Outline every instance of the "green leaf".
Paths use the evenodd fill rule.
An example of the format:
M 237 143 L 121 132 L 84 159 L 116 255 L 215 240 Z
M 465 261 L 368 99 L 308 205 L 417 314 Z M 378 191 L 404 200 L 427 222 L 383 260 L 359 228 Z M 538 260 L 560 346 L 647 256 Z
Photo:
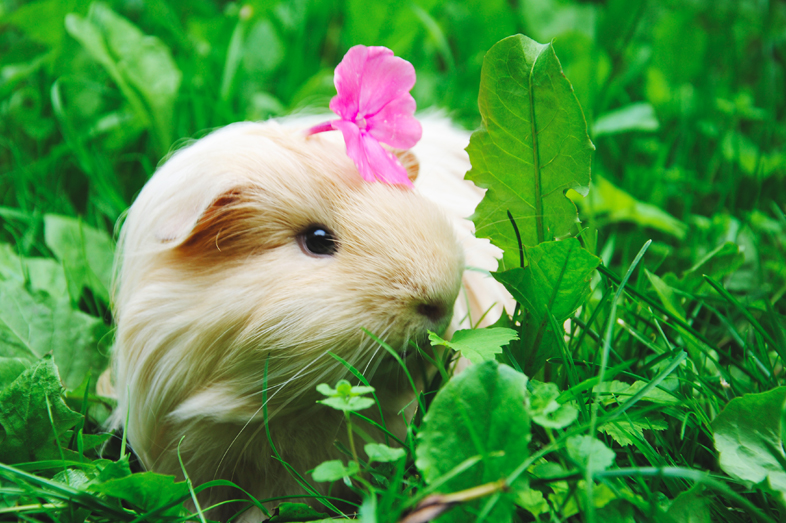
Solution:
M 107 357 L 99 342 L 107 335 L 109 328 L 99 319 L 72 308 L 67 298 L 56 300 L 44 294 L 31 294 L 17 281 L 1 281 L 0 286 L 0 357 L 15 358 L 32 361 L 49 353 L 53 355 L 64 383 L 68 389 L 72 390 L 79 386 L 91 368 L 96 376 L 106 367 Z
M 704 492 L 704 487 L 701 483 L 697 483 L 690 489 L 679 494 L 670 505 L 667 514 L 675 523 L 710 523 L 712 520 L 710 510 L 711 499 Z
M 22 3 L 7 16 L 3 17 L 3 23 L 9 23 L 21 29 L 33 40 L 49 46 L 59 46 L 62 42 L 65 33 L 62 22 L 65 15 L 75 7 L 73 1 L 52 0 Z
M 369 462 L 394 462 L 405 456 L 406 453 L 404 449 L 398 448 L 392 448 L 384 444 L 370 443 L 363 446 Z
M 341 411 L 358 411 L 366 409 L 374 405 L 375 401 L 371 398 L 361 397 L 350 397 L 346 398 L 340 397 L 335 397 L 317 401 L 319 403 Z
M 596 521 L 601 521 L 605 523 L 637 523 L 636 515 L 631 504 L 627 501 L 620 499 L 613 499 L 606 505 L 600 508 L 596 512 Z M 659 523 L 668 523 L 664 521 L 659 521 Z
M 630 445 L 637 441 L 643 441 L 644 437 L 643 430 L 653 430 L 662 431 L 668 429 L 668 424 L 659 416 L 633 420 L 612 421 L 599 426 L 599 430 L 611 436 L 616 442 L 622 446 Z
M 585 196 L 590 179 L 590 165 L 593 146 L 586 132 L 586 122 L 571 86 L 563 74 L 551 44 L 539 44 L 521 34 L 501 40 L 485 55 L 478 101 L 483 125 L 472 136 L 467 150 L 473 166 L 465 177 L 488 191 L 472 218 L 476 226 L 476 236 L 488 238 L 505 252 L 499 268 L 504 270 L 519 266 L 519 244 L 507 215 L 509 210 L 517 224 L 523 245 L 529 246 L 573 234 L 577 220 L 576 208 L 564 194 L 570 187 Z
M 560 392 L 556 384 L 539 382 L 532 380 L 531 384 L 530 407 L 530 414 L 532 417 L 532 421 L 544 427 L 555 429 L 567 427 L 577 419 L 578 413 L 578 409 L 572 405 L 566 404 L 560 404 L 556 401 L 560 394 Z
M 646 275 L 656 292 L 661 302 L 666 310 L 673 315 L 684 321 L 686 320 L 686 315 L 675 289 L 671 287 L 662 279 L 648 270 L 644 269 Z M 690 332 L 679 325 L 673 326 L 682 336 L 686 343 L 686 348 L 692 360 L 700 369 L 703 368 L 706 362 L 701 349 L 704 345 Z
M 643 227 L 649 227 L 671 235 L 679 239 L 684 239 L 688 229 L 686 225 L 665 211 L 655 205 L 639 201 L 625 191 L 615 186 L 605 178 L 595 174 L 591 185 L 591 189 L 586 198 L 574 197 L 574 201 L 581 207 L 582 212 L 594 216 L 603 215 L 604 220 L 612 223 L 623 222 L 635 223 Z
M 102 65 L 115 82 L 142 122 L 152 124 L 151 130 L 161 155 L 168 150 L 173 138 L 173 110 L 182 77 L 169 49 L 159 38 L 146 35 L 126 19 L 118 15 L 103 3 L 93 2 L 90 7 L 87 19 L 71 12 L 65 19 L 66 29 L 71 36 L 80 42 L 93 59 Z
M 571 238 L 563 241 L 547 242 L 526 250 L 530 264 L 525 268 L 517 268 L 492 275 L 503 284 L 517 301 L 523 305 L 529 313 L 527 327 L 522 331 L 525 337 L 522 341 L 522 367 L 532 374 L 536 373 L 543 365 L 546 359 L 558 353 L 558 347 L 555 336 L 563 333 L 553 332 L 547 314 L 552 314 L 559 325 L 572 314 L 582 304 L 589 294 L 592 275 L 601 260 L 584 250 L 576 239 Z
M 589 284 L 594 271 L 600 263 L 600 259 L 583 249 L 574 237 L 563 241 L 549 242 L 527 249 L 529 264 L 527 268 L 518 268 L 501 273 L 494 274 L 495 278 L 506 286 L 516 300 L 538 317 L 543 317 L 548 310 L 558 322 L 564 321 L 582 304 L 590 291 Z
M 127 454 L 115 462 L 110 461 L 103 464 L 99 465 L 100 471 L 98 476 L 95 481 L 96 484 L 103 483 L 111 480 L 124 478 L 131 475 L 131 472 L 129 462 L 129 455 Z
M 309 506 L 301 503 L 292 503 L 284 502 L 276 508 L 274 515 L 270 518 L 269 523 L 283 523 L 306 522 L 313 522 L 320 520 L 332 521 L 327 518 L 327 514 L 318 512 Z
M 60 459 L 61 455 L 57 442 L 58 437 L 62 446 L 68 443 L 67 431 L 78 423 L 82 418 L 80 414 L 69 409 L 62 398 L 63 389 L 60 383 L 56 368 L 51 358 L 47 356 L 26 371 L 0 393 L 0 424 L 4 437 L 0 443 L 0 462 L 8 464 L 45 460 Z
M 616 456 L 614 451 L 610 449 L 601 441 L 593 437 L 585 435 L 579 435 L 568 438 L 566 442 L 566 447 L 568 454 L 574 462 L 582 468 L 593 473 L 602 471 L 608 469 L 614 462 Z
M 423 25 L 419 20 L 414 9 L 401 9 L 401 4 L 394 0 L 377 0 L 372 8 L 362 0 L 347 0 L 346 5 L 346 17 L 343 29 L 344 35 L 348 42 L 375 42 L 374 45 L 383 45 L 392 49 L 396 55 L 405 56 L 411 54 L 411 48 L 418 34 L 423 32 Z M 422 0 L 417 3 L 418 7 L 428 12 L 440 3 L 436 0 Z
M 424 418 L 418 437 L 416 452 L 416 465 L 428 483 L 432 484 L 469 459 L 481 455 L 481 461 L 466 470 L 446 480 L 439 489 L 444 492 L 454 492 L 496 481 L 508 475 L 528 457 L 528 443 L 531 437 L 529 416 L 525 408 L 527 377 L 508 367 L 491 360 L 481 364 L 471 366 L 448 382 L 438 393 Z M 486 520 L 502 523 L 511 521 L 515 493 L 505 493 L 498 501 Z M 485 499 L 459 505 L 440 518 L 441 522 L 474 520 L 470 517 Z
M 30 361 L 24 358 L 6 357 L 0 357 L 0 391 L 17 379 L 30 365 Z
M 107 233 L 88 226 L 78 219 L 50 214 L 44 216 L 46 243 L 64 267 L 68 283 L 69 292 L 73 301 L 77 303 L 81 296 L 83 287 L 89 288 L 95 296 L 109 304 L 109 290 L 111 286 L 114 251 L 114 243 Z
M 712 423 L 715 448 L 719 453 L 719 464 L 721 469 L 732 477 L 757 484 L 767 481 L 772 489 L 780 492 L 782 500 L 786 501 L 786 472 L 782 464 L 786 459 L 782 444 L 783 438 L 781 420 L 775 413 L 783 413 L 784 401 L 786 397 L 786 387 L 779 387 L 766 392 L 755 394 L 746 394 L 730 401 Z
M 312 475 L 314 481 L 321 482 L 331 482 L 352 476 L 360 471 L 356 462 L 350 461 L 346 467 L 341 460 L 330 460 L 319 465 L 313 470 Z
M 9 244 L 0 244 L 0 279 L 11 279 L 23 282 L 29 282 L 30 288 L 34 291 L 43 291 L 56 298 L 68 297 L 68 290 L 64 271 L 61 264 L 50 258 L 26 257 L 18 256 Z
M 125 477 L 110 479 L 99 484 L 94 484 L 89 488 L 93 491 L 124 500 L 138 507 L 143 511 L 151 511 L 177 501 L 183 501 L 190 498 L 190 493 L 188 485 L 185 481 L 176 482 L 174 476 L 163 475 L 152 472 L 146 472 L 129 475 Z M 180 511 L 180 505 L 176 505 L 162 512 L 165 515 L 178 515 Z
M 516 491 L 515 503 L 529 512 L 536 517 L 541 514 L 549 511 L 549 506 L 542 493 L 538 490 L 527 488 Z
M 646 381 L 637 380 L 632 384 L 615 380 L 611 382 L 604 382 L 592 388 L 594 392 L 600 393 L 603 397 L 602 401 L 604 405 L 608 405 L 612 403 L 622 403 L 629 398 L 633 396 L 648 385 Z M 668 392 L 658 388 L 654 388 L 646 393 L 640 400 L 647 401 L 663 405 L 679 405 L 682 401 Z
M 453 335 L 451 341 L 444 340 L 433 332 L 429 332 L 429 339 L 432 345 L 443 345 L 459 352 L 473 363 L 478 364 L 495 358 L 495 354 L 501 353 L 504 346 L 509 344 L 513 340 L 518 339 L 518 333 L 512 329 L 504 328 L 486 328 L 482 329 L 468 329 L 456 331 Z
M 592 128 L 593 134 L 596 137 L 634 131 L 645 131 L 650 132 L 658 130 L 660 126 L 652 105 L 645 102 L 640 102 L 631 104 L 607 113 L 597 118 Z
M 709 286 L 704 279 L 702 275 L 707 275 L 715 280 L 719 280 L 724 277 L 735 272 L 744 263 L 744 255 L 740 250 L 739 246 L 731 242 L 725 242 L 708 253 L 692 267 L 685 272 L 678 284 L 679 288 L 691 293 L 697 293 L 703 287 L 708 288 Z
M 375 388 L 368 386 L 352 386 L 349 381 L 341 379 L 337 384 L 335 389 L 324 383 L 317 385 L 316 390 L 322 394 L 328 396 L 328 398 L 317 402 L 331 407 L 337 410 L 346 411 L 359 411 L 370 407 L 375 404 L 375 399 L 364 397 L 362 395 L 374 392 Z

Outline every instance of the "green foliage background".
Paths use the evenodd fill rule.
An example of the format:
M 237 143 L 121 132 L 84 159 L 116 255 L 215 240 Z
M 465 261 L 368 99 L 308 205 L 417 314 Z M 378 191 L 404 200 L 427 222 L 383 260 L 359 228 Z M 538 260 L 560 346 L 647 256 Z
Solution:
M 51 460 L 82 461 L 100 441 L 87 435 L 112 407 L 85 384 L 103 368 L 111 341 L 109 303 L 113 233 L 116 223 L 163 157 L 172 149 L 230 122 L 280 116 L 315 107 L 325 110 L 333 93 L 332 70 L 352 44 L 385 45 L 414 64 L 419 78 L 413 92 L 420 108 L 440 108 L 469 130 L 479 126 L 478 97 L 483 56 L 498 40 L 518 32 L 553 47 L 582 107 L 594 147 L 591 189 L 586 197 L 567 191 L 580 208 L 582 247 L 603 259 L 599 274 L 590 266 L 593 291 L 578 289 L 584 305 L 573 317 L 569 339 L 533 353 L 532 328 L 506 349 L 473 350 L 508 363 L 539 361 L 537 379 L 552 382 L 548 391 L 531 379 L 533 425 L 525 489 L 513 478 L 503 503 L 518 521 L 710 521 L 782 520 L 786 486 L 781 427 L 786 340 L 786 4 L 773 0 L 577 0 L 255 1 L 234 4 L 205 1 L 129 0 L 90 4 L 74 0 L 0 1 L 0 378 L 3 463 L 48 460 L 25 468 L 68 488 L 0 471 L 0 519 L 13 512 L 18 500 L 78 499 L 108 520 L 128 519 L 129 502 L 140 514 L 160 506 L 149 499 L 129 498 L 113 481 L 141 484 L 124 460 L 111 465 L 99 460 L 90 473 L 52 472 Z M 364 511 L 395 518 L 416 502 L 448 464 L 422 444 L 417 461 L 432 464 L 433 477 L 405 476 L 404 462 L 382 474 L 399 489 L 365 491 Z M 25 388 L 50 367 L 49 352 L 57 365 L 69 405 L 90 418 L 74 417 L 60 402 L 50 370 L 38 394 Z M 548 296 L 535 305 L 541 330 L 567 317 L 546 306 Z M 506 278 L 522 288 L 548 285 L 516 268 Z M 7 406 L 21 397 L 39 409 L 32 418 Z M 71 475 L 105 497 L 83 501 Z M 184 495 L 182 485 L 163 497 L 167 515 Z M 474 480 L 467 475 L 442 484 L 470 487 Z M 450 388 L 438 406 L 463 395 Z M 623 293 L 619 276 L 635 266 Z M 439 425 L 439 408 L 423 427 Z M 759 419 L 747 432 L 745 412 Z M 634 259 L 648 240 L 653 240 L 640 261 Z M 483 512 L 479 502 L 461 511 Z M 602 354 L 609 368 L 599 373 Z

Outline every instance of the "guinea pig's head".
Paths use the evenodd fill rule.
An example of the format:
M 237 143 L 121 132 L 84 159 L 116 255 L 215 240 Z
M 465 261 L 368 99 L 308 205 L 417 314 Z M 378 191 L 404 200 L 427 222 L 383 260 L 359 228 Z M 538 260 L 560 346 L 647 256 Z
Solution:
M 305 407 L 296 400 L 308 390 L 308 408 L 313 408 L 313 388 L 320 382 L 334 383 L 347 369 L 328 353 L 332 353 L 369 375 L 389 355 L 364 329 L 377 336 L 397 352 L 407 352 L 410 340 L 425 342 L 428 331 L 443 332 L 450 322 L 463 271 L 463 256 L 452 227 L 442 212 L 411 188 L 363 181 L 346 153 L 339 132 L 311 136 L 275 123 L 260 124 L 242 123 L 223 128 L 175 154 L 155 173 L 131 208 L 122 229 L 115 302 L 118 329 L 114 358 L 115 382 L 121 404 L 130 410 L 129 425 L 148 427 L 148 438 L 154 438 L 156 420 L 202 418 L 244 423 L 258 412 L 264 395 L 269 398 L 271 415 Z

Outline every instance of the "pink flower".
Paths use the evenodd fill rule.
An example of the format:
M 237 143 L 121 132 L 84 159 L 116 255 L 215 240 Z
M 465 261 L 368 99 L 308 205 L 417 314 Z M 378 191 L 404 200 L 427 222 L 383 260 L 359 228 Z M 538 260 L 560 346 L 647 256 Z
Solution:
M 337 94 L 330 102 L 330 109 L 341 118 L 313 127 L 308 134 L 334 129 L 342 132 L 349 155 L 366 181 L 378 180 L 386 183 L 411 185 L 406 171 L 394 154 L 382 147 L 381 142 L 395 149 L 409 149 L 419 141 L 423 130 L 413 115 L 417 104 L 409 92 L 413 86 L 416 78 L 414 67 L 407 61 L 395 56 L 391 50 L 384 47 L 369 47 L 358 45 L 350 49 L 336 68 L 334 78 Z

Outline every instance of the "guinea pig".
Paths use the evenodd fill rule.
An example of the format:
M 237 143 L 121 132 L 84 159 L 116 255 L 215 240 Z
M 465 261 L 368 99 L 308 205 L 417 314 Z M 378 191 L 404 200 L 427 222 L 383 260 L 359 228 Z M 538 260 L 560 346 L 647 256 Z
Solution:
M 120 233 L 113 303 L 117 334 L 112 356 L 113 385 L 119 402 L 113 418 L 146 468 L 183 478 L 178 453 L 194 485 L 215 479 L 231 480 L 258 499 L 307 494 L 286 467 L 273 458 L 265 425 L 281 459 L 301 475 L 328 459 L 343 458 L 333 442 L 347 438 L 342 413 L 317 403 L 316 385 L 352 376 L 331 352 L 364 373 L 376 389 L 387 429 L 403 438 L 415 395 L 401 367 L 364 329 L 375 334 L 414 365 L 421 360 L 408 343 L 427 345 L 427 331 L 448 332 L 495 307 L 487 322 L 499 315 L 505 296 L 491 279 L 477 271 L 465 273 L 466 264 L 493 271 L 498 253 L 489 243 L 474 239 L 468 219 L 483 193 L 461 179 L 469 166 L 464 149 L 469 136 L 440 118 L 425 119 L 422 143 L 402 157 L 416 183 L 414 188 L 363 181 L 348 156 L 340 132 L 306 136 L 303 122 L 236 123 L 220 129 L 176 152 L 154 174 L 130 208 Z M 202 507 L 243 496 L 233 488 L 213 488 L 200 497 Z M 238 510 L 230 505 L 209 514 L 225 520 Z M 262 514 L 255 508 L 243 514 L 244 521 L 262 520 Z

